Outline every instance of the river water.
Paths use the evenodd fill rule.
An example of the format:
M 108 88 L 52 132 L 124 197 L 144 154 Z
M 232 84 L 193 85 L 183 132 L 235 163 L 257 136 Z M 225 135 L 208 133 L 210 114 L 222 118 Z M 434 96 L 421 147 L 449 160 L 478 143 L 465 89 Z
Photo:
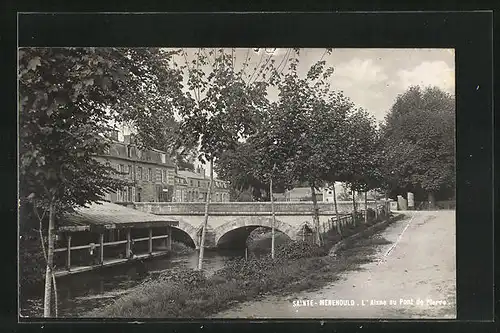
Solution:
M 161 257 L 144 261 L 146 271 L 137 263 L 125 264 L 96 271 L 62 277 L 57 279 L 58 305 L 59 317 L 79 317 L 89 311 L 112 303 L 114 299 L 125 294 L 152 274 L 178 267 L 190 268 L 195 269 L 198 263 L 198 252 L 186 255 L 176 255 L 172 257 Z M 21 292 L 20 309 L 21 317 L 43 317 L 43 285 L 34 290 Z M 204 269 L 208 275 L 223 267 L 225 261 L 230 258 L 244 256 L 244 250 L 220 250 L 214 251 L 206 250 L 204 257 Z

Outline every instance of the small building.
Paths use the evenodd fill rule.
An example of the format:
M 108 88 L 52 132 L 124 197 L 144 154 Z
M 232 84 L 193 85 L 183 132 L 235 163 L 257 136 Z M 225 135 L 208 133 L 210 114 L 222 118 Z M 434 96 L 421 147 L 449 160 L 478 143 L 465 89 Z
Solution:
M 58 276 L 86 271 L 103 266 L 110 266 L 126 262 L 130 260 L 146 258 L 167 254 L 171 247 L 172 227 L 178 226 L 179 222 L 170 217 L 146 213 L 120 205 L 107 202 L 98 202 L 85 207 L 78 208 L 72 213 L 65 214 L 58 222 L 55 256 L 56 266 L 65 268 L 55 271 Z
M 207 196 L 210 179 L 206 175 L 204 168 L 198 167 L 195 172 L 187 170 L 179 170 L 176 175 L 175 202 L 205 202 Z M 214 178 L 214 183 L 212 189 L 212 193 L 211 202 L 230 202 L 229 192 L 230 190 L 229 182 Z
M 308 187 L 297 187 L 290 190 L 286 190 L 283 195 L 285 201 L 289 201 L 293 202 L 300 201 L 312 201 L 312 193 L 310 188 Z M 317 202 L 323 201 L 323 194 L 321 189 L 315 193 L 316 197 Z
M 339 201 L 352 201 L 352 192 L 345 182 L 335 182 L 334 186 L 335 190 L 336 200 Z M 332 187 L 327 185 L 322 189 L 323 195 L 323 202 L 334 202 L 333 191 Z M 367 196 L 368 200 L 380 199 L 384 196 L 377 191 L 368 191 Z M 355 196 L 356 200 L 364 200 L 364 192 L 355 192 Z

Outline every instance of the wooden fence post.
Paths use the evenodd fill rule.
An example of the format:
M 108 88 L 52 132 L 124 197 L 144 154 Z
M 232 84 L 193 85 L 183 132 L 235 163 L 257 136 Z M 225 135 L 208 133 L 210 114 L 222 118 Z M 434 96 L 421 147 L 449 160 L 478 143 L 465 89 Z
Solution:
M 172 249 L 172 227 L 170 226 L 166 227 L 168 228 L 167 231 L 168 231 L 167 246 L 168 250 L 171 251 Z
M 67 256 L 66 265 L 67 271 L 70 271 L 71 267 L 71 234 L 67 234 Z
M 131 233 L 130 229 L 127 229 L 127 235 L 126 252 L 126 258 L 130 258 L 131 250 Z
M 148 243 L 149 255 L 152 255 L 153 250 L 152 243 L 152 229 L 150 226 L 149 231 L 149 238 Z
M 100 251 L 99 256 L 100 254 L 99 263 L 102 265 L 104 261 L 104 234 L 102 231 L 99 235 Z

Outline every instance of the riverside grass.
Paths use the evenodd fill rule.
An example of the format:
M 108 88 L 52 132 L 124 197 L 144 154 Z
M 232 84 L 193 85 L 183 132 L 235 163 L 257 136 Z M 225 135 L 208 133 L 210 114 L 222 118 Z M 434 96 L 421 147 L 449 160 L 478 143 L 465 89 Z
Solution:
M 147 281 L 126 295 L 118 299 L 112 304 L 83 315 L 83 317 L 128 318 L 206 318 L 230 308 L 237 303 L 259 299 L 266 295 L 275 294 L 284 295 L 321 288 L 327 284 L 337 280 L 341 272 L 359 269 L 361 265 L 370 261 L 376 245 L 390 244 L 390 242 L 380 237 L 374 236 L 358 240 L 334 257 L 326 256 L 329 246 L 339 240 L 333 232 L 324 236 L 326 245 L 322 248 L 310 245 L 305 245 L 301 242 L 288 242 L 281 244 L 277 250 L 277 257 L 273 260 L 270 256 L 256 257 L 252 256 L 246 261 L 242 259 L 231 260 L 226 263 L 225 267 L 207 278 L 202 272 L 185 269 L 183 273 L 175 272 L 177 278 L 155 279 Z M 344 238 L 370 226 L 360 224 L 356 227 L 344 230 Z M 298 258 L 296 253 L 303 253 Z

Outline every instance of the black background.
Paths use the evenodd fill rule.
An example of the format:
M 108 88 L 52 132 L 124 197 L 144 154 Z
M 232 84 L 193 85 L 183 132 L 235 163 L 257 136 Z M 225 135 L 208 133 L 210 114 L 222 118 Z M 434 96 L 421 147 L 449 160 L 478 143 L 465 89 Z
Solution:
M 13 256 L 5 257 L 3 272 L 12 287 L 2 286 L 7 292 L 3 298 L 5 321 L 14 330 L 36 330 L 87 331 L 102 325 L 81 323 L 70 325 L 48 321 L 43 324 L 21 324 L 14 328 L 17 318 L 17 260 L 16 197 L 17 130 L 16 123 L 16 42 L 20 46 L 96 46 L 229 47 L 273 47 L 454 48 L 456 53 L 457 143 L 457 297 L 458 321 L 446 322 L 389 321 L 381 322 L 374 321 L 302 320 L 286 324 L 272 322 L 265 327 L 274 331 L 289 330 L 356 331 L 419 328 L 441 331 L 448 329 L 455 331 L 491 331 L 492 325 L 484 322 L 493 320 L 493 207 L 493 101 L 492 97 L 493 13 L 484 12 L 384 13 L 207 13 L 134 14 L 14 14 L 8 17 L 10 33 L 1 38 L 11 43 L 3 63 L 7 73 L 1 77 L 10 84 L 2 106 L 4 119 L 0 133 L 0 141 L 9 149 L 2 162 L 2 171 L 10 196 L 2 201 L 2 213 L 5 229 L 3 244 Z M 210 321 L 182 324 L 176 320 L 168 324 L 162 323 L 132 325 L 126 329 L 178 331 L 184 329 L 191 331 L 261 329 L 263 324 L 245 324 L 241 321 Z M 122 331 L 125 320 L 105 320 L 119 323 L 118 331 Z M 15 31 L 18 23 L 19 30 L 18 40 Z

